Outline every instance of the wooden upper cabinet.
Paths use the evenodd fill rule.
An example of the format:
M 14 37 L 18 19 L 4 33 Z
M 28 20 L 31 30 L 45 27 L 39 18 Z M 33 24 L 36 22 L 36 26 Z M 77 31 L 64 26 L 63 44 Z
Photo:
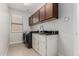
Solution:
M 45 19 L 48 20 L 51 18 L 58 18 L 58 4 L 56 3 L 47 3 L 45 6 Z
M 33 24 L 35 24 L 39 22 L 39 11 L 37 11 L 33 16 Z
M 33 24 L 37 24 L 42 22 L 43 21 L 48 20 L 52 18 L 52 20 L 55 19 L 59 18 L 58 17 L 58 3 L 47 3 L 43 6 L 35 13 L 29 18 L 29 20 L 30 18 L 29 23 L 33 25 Z
M 33 17 L 31 17 L 33 16 L 29 17 L 29 25 L 33 25 Z
M 44 5 L 41 9 L 40 7 L 40 21 L 46 20 L 45 19 L 45 8 Z

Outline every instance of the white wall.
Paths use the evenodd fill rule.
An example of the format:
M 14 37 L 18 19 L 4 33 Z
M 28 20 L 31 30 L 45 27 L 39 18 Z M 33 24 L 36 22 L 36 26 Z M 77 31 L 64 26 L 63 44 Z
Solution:
M 10 33 L 10 44 L 14 44 L 14 43 L 21 43 L 22 42 L 22 34 L 23 34 L 23 32 L 28 31 L 30 30 L 30 28 L 28 24 L 28 13 L 24 12 L 23 11 L 17 10 L 16 9 L 9 8 L 10 9 L 10 13 L 11 15 L 15 15 L 15 16 L 21 16 L 23 21 L 23 32 L 22 33 L 13 33 L 12 32 Z M 13 19 L 11 18 L 11 19 Z M 10 30 L 10 31 L 12 31 Z M 10 26 L 11 27 L 11 26 Z
M 8 11 L 8 8 L 6 4 L 1 4 L 0 2 L 0 55 L 6 55 L 8 50 L 8 48 L 9 42 L 8 44 L 9 40 L 9 34 L 10 26 L 9 28 L 10 23 Z
M 28 17 L 29 19 L 29 15 L 33 14 L 31 12 L 30 14 L 27 10 L 26 12 L 20 10 L 14 9 L 9 7 L 10 13 L 10 15 L 13 15 L 22 16 L 23 20 L 23 32 L 22 33 L 14 33 L 10 33 L 10 44 L 13 44 L 22 42 L 22 34 L 24 32 L 28 32 L 31 31 L 29 24 Z M 40 5 L 40 8 L 43 4 L 42 2 Z M 11 23 L 11 18 L 10 21 Z M 36 10 L 37 10 L 37 9 L 36 8 Z M 34 10 L 34 12 L 35 12 L 35 11 Z M 11 26 L 10 25 L 10 27 L 11 27 Z M 11 30 L 10 29 L 10 31 L 11 31 Z
M 58 45 L 58 54 L 61 55 L 70 56 L 68 55 L 73 55 L 73 47 L 74 33 L 74 21 L 76 20 L 74 14 L 75 9 L 74 11 L 75 8 L 74 5 L 76 4 L 70 4 L 66 3 L 62 4 L 63 3 L 59 4 L 59 19 L 56 20 L 43 23 L 32 26 L 32 30 L 38 30 L 39 29 L 41 25 L 43 25 L 45 30 L 58 30 L 59 32 Z

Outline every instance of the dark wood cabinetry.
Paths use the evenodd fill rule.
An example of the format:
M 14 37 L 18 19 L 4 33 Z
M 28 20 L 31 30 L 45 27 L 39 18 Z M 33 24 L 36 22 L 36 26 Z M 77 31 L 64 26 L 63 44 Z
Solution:
M 45 5 L 45 18 L 46 20 L 52 17 L 53 12 L 52 9 L 53 9 L 52 4 L 49 3 Z
M 53 6 L 53 17 L 57 19 L 58 19 L 58 3 L 54 3 Z
M 39 22 L 39 11 L 37 11 L 33 16 L 33 24 L 35 24 Z
M 58 3 L 46 3 L 45 5 L 40 8 L 37 12 L 33 14 L 34 15 L 29 18 L 29 21 L 30 19 L 29 24 L 34 25 L 32 24 L 37 24 L 43 22 L 52 18 L 52 20 L 54 20 L 58 18 Z
M 39 12 L 40 10 L 40 21 L 43 21 L 45 18 L 45 7 L 41 7 L 43 8 L 40 8 Z
M 48 20 L 51 18 L 55 19 L 58 18 L 58 4 L 56 3 L 51 4 L 53 3 L 51 3 L 49 3 L 45 5 L 45 19 Z

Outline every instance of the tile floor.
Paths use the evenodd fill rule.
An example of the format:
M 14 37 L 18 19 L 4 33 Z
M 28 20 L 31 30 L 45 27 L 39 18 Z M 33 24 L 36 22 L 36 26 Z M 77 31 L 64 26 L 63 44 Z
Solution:
M 28 49 L 24 44 L 20 43 L 18 44 L 14 44 L 9 46 L 8 54 L 6 55 L 11 56 L 39 56 L 39 54 L 32 49 Z

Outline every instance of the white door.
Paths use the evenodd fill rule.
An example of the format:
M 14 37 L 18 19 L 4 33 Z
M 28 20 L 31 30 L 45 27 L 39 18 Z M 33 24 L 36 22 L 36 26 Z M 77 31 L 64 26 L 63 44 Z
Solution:
M 57 42 L 58 36 L 56 35 L 48 35 L 47 38 L 47 56 L 56 56 L 57 52 Z
M 39 35 L 37 34 L 35 34 L 35 49 L 38 53 L 39 47 Z
M 75 20 L 74 21 L 74 25 L 73 23 L 74 27 L 74 36 L 73 40 L 74 38 L 73 42 L 73 46 L 74 52 L 73 50 L 73 55 L 78 56 L 79 56 L 79 4 L 77 4 L 77 9 L 75 9 L 75 13 L 78 13 L 76 15 L 74 14 L 77 19 Z
M 78 23 L 77 24 L 77 28 L 78 29 L 74 28 L 75 29 L 74 33 L 75 31 L 74 35 L 73 42 L 73 51 L 74 49 L 73 54 L 75 56 L 79 56 L 79 23 Z M 78 21 L 76 22 L 79 22 L 79 19 Z M 75 25 L 76 25 L 76 24 L 75 23 Z
M 46 36 L 42 35 L 39 35 L 39 54 L 43 56 L 46 56 Z
M 35 49 L 35 38 L 33 33 L 32 36 L 32 48 Z
M 33 36 L 32 43 L 33 49 L 35 49 L 38 53 L 39 45 L 39 35 L 37 34 L 32 34 Z

